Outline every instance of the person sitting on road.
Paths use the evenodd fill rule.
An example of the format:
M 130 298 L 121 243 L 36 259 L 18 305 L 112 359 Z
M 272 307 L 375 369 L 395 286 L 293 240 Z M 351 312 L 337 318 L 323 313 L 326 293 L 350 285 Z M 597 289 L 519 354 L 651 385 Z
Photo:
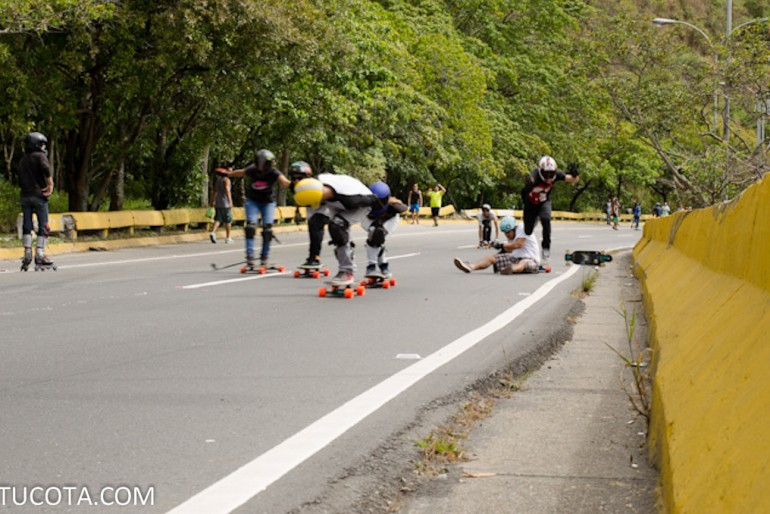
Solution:
M 473 264 L 469 263 L 458 258 L 454 258 L 454 263 L 458 269 L 466 273 L 493 267 L 493 272 L 505 275 L 521 273 L 538 273 L 540 264 L 540 248 L 535 234 L 526 234 L 523 223 L 516 223 L 514 218 L 507 216 L 500 221 L 500 229 L 508 239 L 505 243 L 495 242 L 492 246 L 501 251 L 490 255 Z
M 491 206 L 488 204 L 483 204 L 481 211 L 478 213 L 477 218 L 479 225 L 479 248 L 488 248 L 491 246 L 492 242 L 497 240 L 499 236 L 499 228 L 497 215 L 491 210 Z M 494 224 L 495 235 L 494 239 L 491 238 L 492 226 Z

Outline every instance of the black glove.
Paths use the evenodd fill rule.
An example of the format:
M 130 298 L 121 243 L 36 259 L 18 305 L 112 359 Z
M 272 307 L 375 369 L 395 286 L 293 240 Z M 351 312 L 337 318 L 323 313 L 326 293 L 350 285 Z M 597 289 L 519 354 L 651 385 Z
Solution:
M 501 250 L 504 248 L 504 243 L 503 243 L 499 241 L 495 241 L 491 244 L 494 249 Z
M 579 165 L 576 163 L 569 163 L 567 167 L 567 174 L 577 177 L 579 174 Z

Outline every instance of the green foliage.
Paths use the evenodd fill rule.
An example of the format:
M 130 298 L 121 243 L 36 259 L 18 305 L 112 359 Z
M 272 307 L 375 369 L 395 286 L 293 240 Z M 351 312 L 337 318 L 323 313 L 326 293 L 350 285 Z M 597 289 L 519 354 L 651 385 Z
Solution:
M 610 196 L 620 196 L 626 206 L 636 197 L 650 205 L 668 194 L 695 206 L 729 197 L 763 173 L 766 152 L 752 142 L 756 94 L 766 94 L 769 61 L 767 25 L 746 27 L 728 41 L 715 40 L 713 51 L 702 37 L 681 27 L 656 30 L 648 21 L 655 15 L 678 17 L 700 25 L 717 35 L 725 14 L 693 0 L 654 14 L 638 1 L 573 0 L 224 0 L 164 2 L 86 0 L 0 1 L 0 90 L 6 92 L 0 110 L 0 141 L 6 180 L 12 180 L 23 134 L 33 128 L 47 133 L 61 177 L 55 185 L 68 195 L 70 210 L 104 209 L 110 196 L 144 197 L 157 209 L 197 203 L 210 168 L 226 162 L 245 167 L 259 148 L 269 148 L 287 162 L 303 159 L 317 171 L 347 172 L 367 182 L 385 178 L 396 193 L 442 181 L 457 207 L 478 206 L 483 200 L 506 206 L 516 203 L 525 177 L 543 153 L 553 155 L 563 170 L 569 164 L 579 164 L 582 178 L 577 187 L 559 186 L 553 194 L 554 208 L 593 211 Z M 733 110 L 731 146 L 725 151 L 719 126 L 713 124 L 713 88 L 724 77 L 728 77 Z M 736 23 L 769 14 L 768 0 L 735 1 Z

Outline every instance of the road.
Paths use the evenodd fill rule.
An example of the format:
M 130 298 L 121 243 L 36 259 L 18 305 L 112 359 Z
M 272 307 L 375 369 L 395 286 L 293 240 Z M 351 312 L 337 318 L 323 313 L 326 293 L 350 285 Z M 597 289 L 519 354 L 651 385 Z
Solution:
M 17 273 L 18 263 L 0 262 L 11 271 L 0 275 L 0 407 L 3 436 L 0 441 L 0 499 L 5 491 L 7 504 L 35 485 L 39 505 L 16 505 L 16 512 L 115 512 L 125 502 L 142 512 L 233 512 L 286 512 L 323 495 L 328 483 L 341 476 L 395 432 L 412 423 L 431 402 L 460 390 L 539 343 L 554 319 L 563 317 L 582 278 L 582 267 L 565 267 L 560 257 L 565 249 L 610 249 L 633 246 L 641 233 L 627 228 L 615 232 L 605 225 L 564 224 L 554 224 L 552 274 L 501 277 L 488 271 L 465 275 L 452 266 L 453 256 L 476 260 L 488 252 L 474 249 L 475 225 L 402 225 L 387 241 L 397 286 L 389 290 L 372 290 L 352 300 L 316 297 L 321 280 L 292 278 L 291 274 L 241 275 L 236 267 L 214 272 L 209 263 L 229 264 L 242 258 L 242 240 L 231 246 L 206 242 L 57 256 L 58 271 Z M 306 233 L 283 234 L 272 252 L 276 262 L 290 266 L 303 261 L 307 250 Z M 363 230 L 354 228 L 359 274 L 364 265 Z M 123 487 L 109 506 L 101 492 Z M 152 494 L 152 505 L 131 504 Z M 74 490 L 80 505 L 65 497 Z

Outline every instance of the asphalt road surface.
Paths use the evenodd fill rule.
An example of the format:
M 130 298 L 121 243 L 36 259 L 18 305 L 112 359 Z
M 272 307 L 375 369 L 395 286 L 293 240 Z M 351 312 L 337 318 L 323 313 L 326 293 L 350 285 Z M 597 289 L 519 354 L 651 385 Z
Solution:
M 439 225 L 401 225 L 387 243 L 396 285 L 391 290 L 373 289 L 354 299 L 317 297 L 322 280 L 292 278 L 293 268 L 307 257 L 306 233 L 280 234 L 282 245 L 273 245 L 273 261 L 288 267 L 285 273 L 243 276 L 237 267 L 216 271 L 209 264 L 227 265 L 243 258 L 243 240 L 232 245 L 199 243 L 55 256 L 59 271 L 19 273 L 17 262 L 0 262 L 9 271 L 0 275 L 0 499 L 15 512 L 233 512 L 287 512 L 322 496 L 326 487 L 395 432 L 410 424 L 430 402 L 462 389 L 502 365 L 528 345 L 538 345 L 538 335 L 565 312 L 586 268 L 563 265 L 564 249 L 611 249 L 632 247 L 641 233 L 627 228 L 615 232 L 603 224 L 554 224 L 551 274 L 501 276 L 487 270 L 466 276 L 452 265 L 453 256 L 475 261 L 493 250 L 475 250 L 477 227 L 468 223 Z M 366 264 L 362 229 L 355 227 L 359 279 Z M 323 247 L 325 261 L 336 271 L 330 247 Z

